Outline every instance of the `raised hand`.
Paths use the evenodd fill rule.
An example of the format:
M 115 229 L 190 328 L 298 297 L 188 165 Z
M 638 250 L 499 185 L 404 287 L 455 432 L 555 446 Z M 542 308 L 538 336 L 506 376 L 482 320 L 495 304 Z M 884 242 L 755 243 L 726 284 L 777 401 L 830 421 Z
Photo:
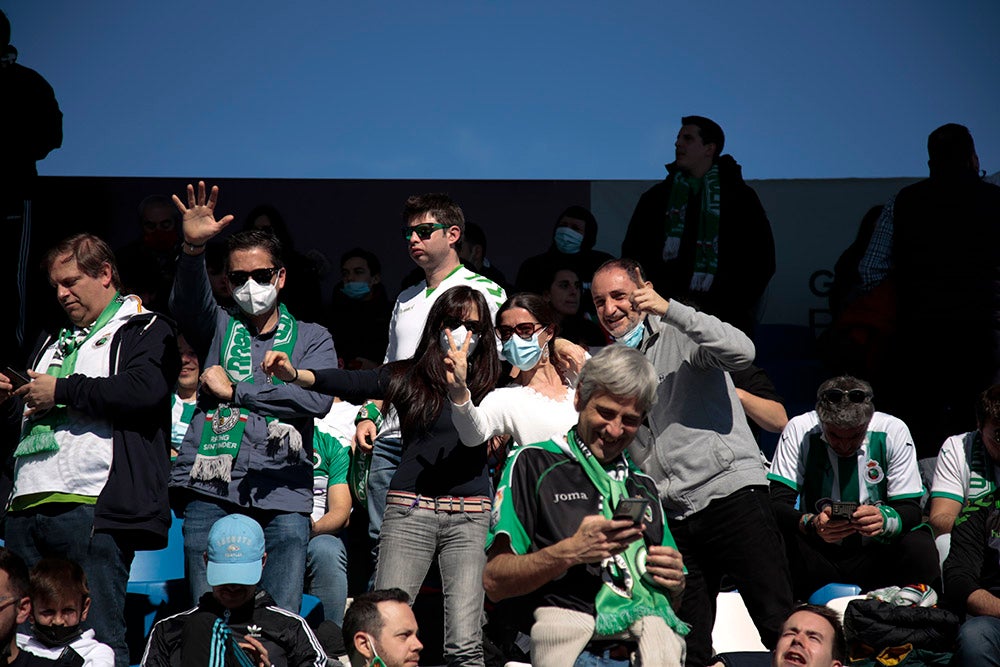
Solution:
M 636 311 L 649 313 L 662 317 L 666 312 L 669 306 L 669 302 L 656 292 L 653 288 L 652 283 L 647 281 L 643 286 L 633 291 L 630 296 L 630 300 Z
M 471 334 L 467 335 L 461 347 L 456 346 L 450 329 L 444 329 L 449 344 L 449 348 L 444 358 L 445 377 L 449 395 L 454 403 L 460 404 L 468 400 L 467 382 L 468 364 L 468 353 L 472 338 Z
M 218 186 L 212 186 L 210 192 L 206 198 L 206 187 L 204 181 L 199 181 L 197 197 L 193 185 L 187 184 L 187 207 L 176 194 L 172 196 L 172 200 L 183 216 L 183 232 L 185 241 L 193 245 L 202 245 L 218 234 L 234 219 L 234 215 L 227 215 L 220 220 L 216 220 L 214 212 L 217 202 L 219 191 Z

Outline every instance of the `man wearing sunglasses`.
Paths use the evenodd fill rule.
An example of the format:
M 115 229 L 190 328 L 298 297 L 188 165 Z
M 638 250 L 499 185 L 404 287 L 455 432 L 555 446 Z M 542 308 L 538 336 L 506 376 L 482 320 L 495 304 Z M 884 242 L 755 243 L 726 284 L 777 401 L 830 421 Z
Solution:
M 383 363 L 409 359 L 415 353 L 430 309 L 438 297 L 452 287 L 466 285 L 482 293 L 489 307 L 489 317 L 493 321 L 500 306 L 507 299 L 504 289 L 491 280 L 468 269 L 462 264 L 458 251 L 465 235 L 465 218 L 462 210 L 448 195 L 437 193 L 410 196 L 404 207 L 400 233 L 411 259 L 424 272 L 424 280 L 400 292 L 393 310 L 389 332 L 389 343 Z M 365 451 L 373 451 L 368 481 L 369 535 L 377 542 L 385 509 L 385 500 L 391 478 L 399 464 L 401 453 L 400 431 L 394 413 L 390 413 L 382 423 L 381 401 L 368 401 L 358 414 L 355 444 Z
M 266 377 L 260 365 L 267 350 L 284 350 L 296 365 L 305 368 L 336 368 L 337 359 L 330 333 L 319 325 L 297 321 L 277 299 L 286 279 L 279 241 L 269 232 L 256 230 L 239 232 L 228 239 L 227 277 L 237 308 L 226 311 L 214 301 L 205 262 L 205 245 L 234 219 L 230 214 L 216 221 L 217 186 L 207 196 L 204 181 L 196 189 L 188 184 L 186 205 L 175 195 L 172 200 L 183 215 L 183 243 L 171 300 L 172 309 L 187 340 L 204 361 L 196 409 L 171 473 L 172 498 L 184 515 L 184 541 L 189 583 L 194 600 L 209 590 L 204 559 L 210 527 L 225 515 L 242 512 L 262 525 L 269 557 L 261 581 L 279 606 L 296 613 L 300 606 L 312 507 L 313 469 L 313 418 L 322 418 L 331 408 L 332 398 Z
M 919 502 L 923 494 L 912 437 L 906 425 L 898 418 L 874 410 L 872 388 L 867 382 L 850 376 L 839 376 L 826 381 L 819 386 L 815 410 L 791 419 L 781 435 L 768 478 L 774 511 L 785 538 L 796 598 L 806 599 L 817 589 L 831 582 L 857 583 L 865 591 L 885 586 L 923 583 L 939 588 L 940 574 L 937 553 L 930 530 L 913 530 L 923 521 Z

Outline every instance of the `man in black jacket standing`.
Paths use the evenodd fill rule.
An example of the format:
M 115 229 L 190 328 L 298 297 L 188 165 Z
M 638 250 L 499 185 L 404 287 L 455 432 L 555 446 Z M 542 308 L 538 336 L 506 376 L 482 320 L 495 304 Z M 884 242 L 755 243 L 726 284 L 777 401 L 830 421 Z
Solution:
M 179 371 L 179 357 L 174 327 L 161 316 L 145 310 L 137 297 L 123 295 L 112 251 L 104 241 L 90 234 L 79 234 L 62 241 L 48 252 L 45 264 L 57 298 L 72 324 L 54 335 L 44 336 L 33 356 L 26 378 L 0 374 L 0 403 L 16 395 L 24 404 L 21 434 L 15 452 L 14 486 L 5 532 L 6 545 L 32 565 L 45 556 L 74 559 L 83 567 L 91 586 L 92 610 L 89 621 L 98 639 L 115 649 L 116 665 L 128 665 L 124 611 L 126 587 L 134 550 L 163 548 L 170 524 L 167 491 L 170 433 L 170 396 Z
M 730 155 L 722 155 L 725 137 L 719 124 L 703 116 L 685 116 L 675 144 L 675 161 L 667 165 L 668 177 L 643 194 L 635 208 L 622 245 L 622 255 L 640 262 L 658 293 L 693 306 L 751 334 L 760 300 L 775 270 L 774 243 L 769 221 L 756 193 L 744 182 L 740 167 Z

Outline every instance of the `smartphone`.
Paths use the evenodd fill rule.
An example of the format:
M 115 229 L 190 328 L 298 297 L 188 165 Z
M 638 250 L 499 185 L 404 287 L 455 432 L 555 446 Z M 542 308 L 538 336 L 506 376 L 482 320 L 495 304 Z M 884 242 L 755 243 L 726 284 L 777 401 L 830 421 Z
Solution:
M 620 500 L 614 511 L 613 516 L 613 520 L 629 520 L 636 524 L 641 524 L 649 503 L 649 499 L 642 497 L 628 497 Z
M 853 514 L 857 511 L 859 504 L 855 502 L 838 502 L 836 501 L 831 503 L 831 519 L 852 520 Z
M 14 389 L 16 389 L 30 382 L 30 379 L 24 374 L 7 365 L 4 373 L 9 379 Z

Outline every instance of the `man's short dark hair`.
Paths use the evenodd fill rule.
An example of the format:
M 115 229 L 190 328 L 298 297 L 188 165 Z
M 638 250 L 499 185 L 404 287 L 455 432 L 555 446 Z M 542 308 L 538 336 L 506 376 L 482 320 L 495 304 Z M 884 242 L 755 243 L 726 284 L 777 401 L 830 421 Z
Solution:
M 0 546 L 0 569 L 7 573 L 9 581 L 9 585 L 13 593 L 20 598 L 28 595 L 29 587 L 29 575 L 27 566 L 24 560 L 16 553 L 5 547 Z
M 383 602 L 395 602 L 409 605 L 410 600 L 409 595 L 404 591 L 398 588 L 390 588 L 371 591 L 355 597 L 345 613 L 342 630 L 345 645 L 350 656 L 356 652 L 354 645 L 354 637 L 359 631 L 377 637 L 380 633 L 384 624 L 378 605 Z
M 43 261 L 43 267 L 46 272 L 51 272 L 53 266 L 60 257 L 66 254 L 70 254 L 84 274 L 92 278 L 97 278 L 104 264 L 109 263 L 112 273 L 112 285 L 119 290 L 123 289 L 114 254 L 109 245 L 103 240 L 95 235 L 87 233 L 79 233 L 64 239 L 48 251 Z
M 847 664 L 848 660 L 848 654 L 846 637 L 844 629 L 838 613 L 831 608 L 824 606 L 809 604 L 800 604 L 794 608 L 789 615 L 804 611 L 813 613 L 827 620 L 834 630 L 833 640 L 831 646 L 832 659 Z
M 975 154 L 974 141 L 967 127 L 959 124 L 949 123 L 935 129 L 928 137 L 927 143 L 929 168 L 932 175 L 943 175 L 960 174 L 969 172 L 974 173 L 973 158 Z
M 976 404 L 976 414 L 977 422 L 980 427 L 984 427 L 988 420 L 992 420 L 1000 424 L 1000 383 L 990 387 L 981 393 Z
M 375 254 L 365 249 L 359 247 L 355 247 L 342 255 L 340 259 L 341 268 L 349 259 L 356 258 L 364 259 L 371 275 L 381 275 L 381 265 L 379 260 Z
M 439 193 L 429 193 L 410 196 L 405 203 L 403 213 L 403 221 L 408 224 L 411 219 L 430 213 L 439 223 L 449 226 L 456 226 L 460 228 L 464 237 L 465 227 L 465 219 L 462 210 L 447 194 Z
M 227 265 L 231 256 L 234 251 L 248 250 L 256 248 L 264 249 L 270 256 L 274 267 L 281 269 L 284 265 L 282 259 L 282 245 L 278 238 L 271 231 L 259 230 L 246 230 L 234 234 L 227 240 Z
M 646 274 L 639 262 L 630 258 L 623 257 L 610 259 L 604 262 L 595 270 L 593 275 L 595 276 L 599 273 L 612 269 L 619 269 L 626 272 L 632 279 L 634 283 L 636 276 L 642 281 L 646 281 Z M 637 287 L 641 287 L 642 283 L 636 283 Z
M 722 153 L 724 148 L 725 136 L 723 130 L 717 123 L 706 117 L 698 116 L 686 116 L 681 119 L 682 125 L 693 125 L 698 127 L 701 138 L 704 144 L 712 143 L 716 145 L 716 150 L 713 156 L 713 162 L 717 160 Z
M 848 375 L 844 375 L 829 379 L 822 383 L 817 392 L 816 410 L 821 423 L 831 425 L 840 428 L 856 428 L 869 423 L 874 413 L 874 406 L 872 400 L 873 393 L 870 383 Z M 848 400 L 832 403 L 822 398 L 823 394 L 830 389 L 840 389 L 846 391 L 857 389 L 865 391 L 868 396 L 862 403 L 855 403 Z

